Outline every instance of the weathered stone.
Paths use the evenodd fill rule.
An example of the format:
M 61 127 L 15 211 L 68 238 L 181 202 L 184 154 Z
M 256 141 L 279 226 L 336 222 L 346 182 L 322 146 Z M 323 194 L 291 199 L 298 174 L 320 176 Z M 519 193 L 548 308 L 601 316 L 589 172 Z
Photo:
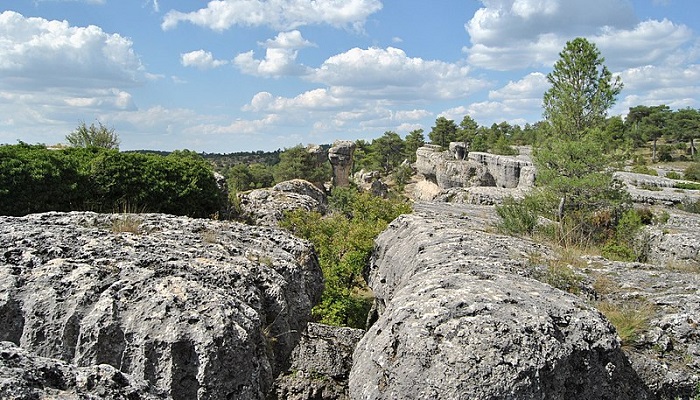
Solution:
M 91 400 L 105 399 L 126 400 L 144 400 L 167 399 L 165 395 L 154 390 L 147 382 L 139 380 L 121 372 L 113 367 L 105 364 L 86 367 L 79 367 L 54 359 L 36 356 L 10 342 L 0 342 L 0 399 L 55 399 L 76 400 L 80 399 Z
M 353 156 L 356 146 L 354 142 L 346 140 L 341 140 L 335 142 L 328 152 L 328 158 L 332 166 L 333 172 L 333 185 L 339 187 L 345 187 L 349 185 L 349 178 L 352 170 L 353 160 Z
M 347 392 L 347 381 L 352 363 L 352 354 L 358 342 L 364 334 L 363 330 L 309 323 L 306 331 L 292 354 L 291 367 L 287 373 L 279 377 L 276 382 L 277 399 L 284 400 L 344 400 L 349 399 Z
M 530 161 L 511 156 L 494 155 L 494 154 L 479 152 L 470 152 L 467 159 L 478 164 L 486 166 L 486 168 L 495 181 L 495 186 L 503 188 L 512 188 L 521 187 L 527 183 L 530 187 L 533 182 L 521 182 L 521 172 L 523 168 L 528 168 L 527 173 L 528 180 L 533 180 L 533 165 Z
M 675 180 L 667 178 L 623 171 L 616 171 L 612 178 L 622 182 L 634 201 L 638 203 L 667 205 L 670 206 L 685 202 L 695 202 L 700 201 L 700 190 L 687 190 L 675 188 L 674 185 L 682 182 L 689 183 L 693 182 Z
M 638 399 L 651 398 L 645 386 L 632 368 L 611 325 L 581 299 L 528 277 L 532 271 L 524 265 L 528 254 L 549 252 L 545 247 L 526 240 L 492 234 L 487 231 L 496 217 L 492 209 L 481 207 L 418 205 L 416 213 L 399 217 L 379 236 L 367 277 L 376 297 L 378 319 L 359 343 L 355 353 L 349 384 L 351 397 L 358 399 L 488 399 L 555 398 L 578 399 Z
M 327 199 L 325 194 L 313 184 L 307 181 L 297 179 L 280 183 L 269 189 L 258 189 L 239 194 L 240 204 L 240 218 L 256 225 L 276 227 L 283 217 L 285 212 L 295 210 L 315 211 L 325 215 L 327 208 Z
M 322 275 L 314 252 L 309 244 L 282 231 L 233 223 L 154 214 L 116 215 L 77 212 L 36 214 L 20 218 L 0 217 L 0 331 L 3 339 L 12 341 L 37 355 L 59 359 L 83 367 L 105 363 L 146 382 L 175 399 L 263 399 L 268 392 L 277 373 L 287 368 L 288 358 L 310 317 L 311 307 L 319 300 L 322 287 Z M 125 226 L 140 233 L 121 232 Z

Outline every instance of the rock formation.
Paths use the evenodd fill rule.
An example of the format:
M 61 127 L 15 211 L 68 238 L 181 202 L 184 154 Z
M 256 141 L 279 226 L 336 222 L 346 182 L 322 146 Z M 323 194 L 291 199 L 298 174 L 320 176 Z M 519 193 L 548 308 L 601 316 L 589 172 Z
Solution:
M 623 183 L 626 189 L 630 194 L 633 200 L 638 203 L 643 203 L 652 205 L 657 204 L 670 206 L 687 201 L 695 202 L 700 200 L 700 191 L 696 190 L 687 190 L 675 188 L 675 185 L 682 183 L 694 183 L 689 181 L 682 181 L 661 177 L 629 172 L 618 171 L 613 174 L 613 178 Z
M 548 398 L 589 399 L 596 398 L 639 399 L 650 398 L 645 386 L 627 361 L 613 328 L 601 315 L 582 300 L 529 277 L 523 262 L 529 253 L 547 251 L 541 246 L 525 240 L 491 234 L 482 230 L 496 217 L 481 208 L 476 214 L 463 207 L 443 209 L 428 207 L 413 214 L 398 217 L 376 241 L 377 248 L 367 278 L 376 296 L 378 319 L 359 343 L 350 377 L 351 398 L 364 399 L 491 399 Z
M 491 232 L 497 218 L 492 207 L 442 203 L 416 203 L 416 213 L 399 217 L 380 236 L 366 277 L 375 295 L 375 322 L 357 346 L 349 382 L 351 398 L 374 399 L 484 399 L 556 398 L 577 399 L 692 399 L 700 382 L 700 336 L 696 332 L 700 310 L 700 256 L 697 252 L 700 240 L 699 218 L 672 210 L 669 221 L 650 240 L 654 243 L 686 243 L 682 250 L 652 250 L 654 257 L 667 261 L 646 264 L 613 262 L 597 257 L 582 257 L 578 266 L 564 266 L 581 279 L 580 296 L 568 294 L 534 278 L 542 279 L 538 259 L 557 259 L 554 249 L 525 239 L 499 235 Z M 633 347 L 622 348 L 613 326 L 593 306 L 602 302 L 611 303 L 623 310 L 647 303 L 652 310 Z
M 416 166 L 418 173 L 424 176 L 428 182 L 432 182 L 437 188 L 429 188 L 427 183 L 417 186 L 418 192 L 413 196 L 417 199 L 476 204 L 497 204 L 507 197 L 520 197 L 534 185 L 535 169 L 528 156 L 502 156 L 479 152 L 467 152 L 467 146 L 462 143 L 450 143 L 450 151 L 443 151 L 439 146 L 427 145 L 422 147 L 417 150 Z
M 286 211 L 301 209 L 308 211 L 315 211 L 325 214 L 327 207 L 326 195 L 312 183 L 298 179 L 289 181 L 282 182 L 269 189 L 256 189 L 249 192 L 239 194 L 240 204 L 240 218 L 256 225 L 276 227 Z
M 364 334 L 363 330 L 309 323 L 307 331 L 303 334 L 300 342 L 292 353 L 291 366 L 288 372 L 277 379 L 276 384 L 276 394 L 278 400 L 304 400 L 308 399 L 323 400 L 348 400 L 347 381 L 352 363 L 352 355 L 357 343 Z
M 352 170 L 353 160 L 353 156 L 356 146 L 354 142 L 345 140 L 335 142 L 328 152 L 328 158 L 332 166 L 333 172 L 333 186 L 344 187 L 349 186 L 349 178 Z
M 39 356 L 54 358 L 82 368 L 104 363 L 139 380 L 143 380 L 172 399 L 263 399 L 271 388 L 274 377 L 288 366 L 288 359 L 310 317 L 310 309 L 320 299 L 322 276 L 315 254 L 308 243 L 279 230 L 231 223 L 155 214 L 117 215 L 75 212 L 36 214 L 20 218 L 0 216 L 0 340 L 10 341 Z M 117 376 L 108 370 L 105 376 Z
M 77 367 L 55 359 L 36 356 L 10 342 L 0 342 L 0 399 L 77 399 L 94 400 L 103 399 L 126 400 L 154 400 L 168 398 L 162 393 L 158 393 L 144 381 L 137 380 L 109 365 L 104 364 L 86 367 Z

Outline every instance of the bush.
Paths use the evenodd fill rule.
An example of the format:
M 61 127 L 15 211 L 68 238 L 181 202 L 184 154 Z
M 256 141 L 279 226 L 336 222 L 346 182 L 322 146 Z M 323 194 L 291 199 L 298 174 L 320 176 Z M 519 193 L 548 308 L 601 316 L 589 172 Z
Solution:
M 300 210 L 287 213 L 280 225 L 296 235 L 311 241 L 316 249 L 325 280 L 325 287 L 320 304 L 311 311 L 317 321 L 331 325 L 364 328 L 372 300 L 371 292 L 362 276 L 362 272 L 369 261 L 374 244 L 375 237 L 395 218 L 400 214 L 410 212 L 410 208 L 407 204 L 383 199 L 366 193 L 359 193 L 353 188 L 335 188 L 329 201 L 333 211 L 328 217 L 322 217 L 319 213 Z
M 682 177 L 678 172 L 674 171 L 669 171 L 665 176 L 666 178 L 671 179 L 677 180 L 682 178 Z
M 649 166 L 643 165 L 636 165 L 632 167 L 631 172 L 636 173 L 649 175 L 654 176 L 658 176 L 658 172 L 654 169 L 647 167 Z
M 689 180 L 696 181 L 700 182 L 700 162 L 697 162 L 692 164 L 686 168 L 683 175 L 686 180 Z
M 0 147 L 0 214 L 19 216 L 37 212 L 54 211 L 89 210 L 105 212 L 115 212 L 123 209 L 127 206 L 149 211 L 201 217 L 206 217 L 219 211 L 227 199 L 222 199 L 210 165 L 200 156 L 191 152 L 175 152 L 165 157 L 152 154 L 126 153 L 94 147 L 59 150 L 50 150 L 43 146 L 20 145 Z

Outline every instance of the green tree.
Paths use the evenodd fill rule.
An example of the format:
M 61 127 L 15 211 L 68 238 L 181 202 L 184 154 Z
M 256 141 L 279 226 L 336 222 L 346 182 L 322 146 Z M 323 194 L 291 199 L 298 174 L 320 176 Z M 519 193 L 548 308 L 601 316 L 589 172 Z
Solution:
M 280 162 L 275 166 L 273 174 L 275 182 L 280 182 L 293 179 L 303 179 L 316 184 L 324 182 L 330 179 L 331 171 L 329 163 L 325 162 L 320 166 L 314 154 L 310 153 L 303 145 L 298 145 L 293 147 L 286 149 L 280 154 Z
M 547 75 L 547 79 L 551 86 L 544 95 L 543 103 L 544 109 L 544 117 L 553 127 L 555 134 L 573 138 L 579 138 L 586 129 L 601 125 L 605 120 L 608 110 L 614 105 L 617 95 L 621 92 L 623 85 L 619 77 L 613 78 L 612 74 L 604 64 L 604 59 L 595 45 L 583 38 L 577 38 L 567 43 L 563 51 L 559 53 L 560 59 L 555 63 L 553 71 Z
M 405 139 L 405 147 L 404 149 L 405 153 L 405 157 L 411 162 L 416 162 L 416 152 L 418 148 L 422 147 L 425 143 L 425 138 L 423 134 L 423 129 L 417 129 L 409 132 Z
M 467 142 L 471 142 L 474 138 L 476 134 L 479 127 L 478 123 L 469 115 L 465 115 L 459 125 L 457 136 L 457 140 Z
M 694 140 L 700 137 L 700 110 L 689 108 L 681 109 L 674 113 L 673 120 L 673 126 L 678 139 L 688 141 L 690 146 L 691 157 L 695 157 L 696 152 Z
M 453 120 L 449 120 L 443 116 L 439 116 L 436 120 L 435 126 L 431 128 L 431 132 L 429 133 L 429 137 L 432 143 L 441 146 L 445 148 L 449 146 L 449 143 L 457 140 L 457 126 Z
M 109 128 L 98 121 L 98 127 L 93 122 L 89 127 L 83 122 L 79 125 L 77 129 L 67 135 L 66 134 L 66 139 L 72 147 L 96 147 L 108 149 L 118 149 L 120 142 L 118 136 L 114 131 L 114 128 Z
M 386 173 L 393 171 L 399 164 L 405 160 L 405 144 L 400 136 L 395 132 L 391 131 L 387 131 L 380 137 L 374 140 L 371 145 L 372 151 L 371 157 L 374 158 L 376 164 Z

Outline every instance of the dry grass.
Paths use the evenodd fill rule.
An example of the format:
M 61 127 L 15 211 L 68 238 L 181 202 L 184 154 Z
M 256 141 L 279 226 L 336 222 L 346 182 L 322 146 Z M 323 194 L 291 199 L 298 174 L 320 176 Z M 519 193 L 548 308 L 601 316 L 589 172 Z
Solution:
M 137 215 L 125 213 L 118 216 L 112 219 L 112 224 L 111 228 L 112 232 L 117 233 L 125 233 L 123 232 L 138 234 L 140 233 L 141 219 Z
M 631 346 L 635 344 L 642 333 L 649 329 L 649 321 L 655 312 L 655 307 L 647 301 L 630 301 L 619 303 L 614 303 L 605 301 L 596 303 L 596 307 L 612 324 L 616 329 L 623 346 Z

